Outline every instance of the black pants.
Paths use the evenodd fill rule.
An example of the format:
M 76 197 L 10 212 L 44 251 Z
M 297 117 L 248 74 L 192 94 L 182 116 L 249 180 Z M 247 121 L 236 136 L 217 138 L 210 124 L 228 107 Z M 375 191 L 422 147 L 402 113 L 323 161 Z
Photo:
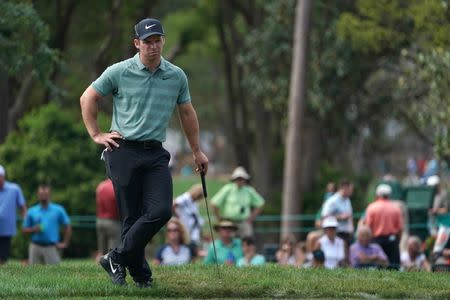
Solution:
M 10 253 L 11 245 L 11 236 L 0 236 L 0 263 L 3 263 L 7 261 L 9 257 Z
M 146 260 L 144 251 L 147 244 L 158 231 L 165 225 L 172 215 L 172 178 L 168 166 L 170 155 L 162 146 L 160 142 L 153 141 L 145 142 L 138 142 L 119 140 L 120 147 L 111 152 L 106 152 L 105 157 L 107 173 L 112 180 L 122 223 L 121 245 L 113 253 L 113 258 L 118 260 L 122 264 L 128 267 L 131 276 L 136 282 L 151 280 L 152 273 Z
M 400 267 L 400 259 L 399 240 L 396 235 L 392 234 L 394 235 L 379 236 L 373 238 L 373 242 L 374 242 L 380 245 L 383 250 L 388 258 L 389 262 L 389 269 L 394 269 L 398 270 Z

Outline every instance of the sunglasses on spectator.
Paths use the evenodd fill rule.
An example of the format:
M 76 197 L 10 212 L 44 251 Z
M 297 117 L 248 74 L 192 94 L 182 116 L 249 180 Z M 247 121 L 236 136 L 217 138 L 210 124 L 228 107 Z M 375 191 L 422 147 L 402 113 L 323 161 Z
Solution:
M 167 232 L 178 232 L 179 231 L 178 228 L 167 228 Z

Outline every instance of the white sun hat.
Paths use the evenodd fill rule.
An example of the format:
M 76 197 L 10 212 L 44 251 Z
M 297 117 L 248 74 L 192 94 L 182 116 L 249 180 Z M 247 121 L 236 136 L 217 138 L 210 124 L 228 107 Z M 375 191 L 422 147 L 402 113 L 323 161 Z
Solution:
M 325 218 L 322 223 L 322 228 L 334 228 L 338 227 L 338 222 L 335 216 L 329 216 Z
M 237 167 L 232 173 L 230 180 L 233 181 L 239 178 L 246 179 L 244 180 L 249 180 L 250 178 L 250 176 L 245 169 L 241 166 Z

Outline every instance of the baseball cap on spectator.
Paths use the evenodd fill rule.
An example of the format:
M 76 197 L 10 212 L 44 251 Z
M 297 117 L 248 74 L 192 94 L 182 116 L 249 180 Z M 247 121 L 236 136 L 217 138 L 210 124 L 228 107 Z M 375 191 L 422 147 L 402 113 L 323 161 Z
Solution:
M 430 176 L 427 180 L 427 185 L 430 186 L 435 186 L 439 184 L 440 183 L 440 179 L 438 175 L 434 175 Z
M 324 219 L 322 223 L 322 228 L 334 228 L 338 227 L 338 222 L 335 216 L 329 216 Z
M 164 36 L 165 34 L 161 23 L 159 20 L 151 18 L 147 18 L 142 20 L 134 26 L 136 37 L 138 39 L 143 40 L 153 35 L 159 35 Z
M 389 185 L 385 184 L 381 184 L 377 186 L 375 194 L 377 195 L 375 196 L 381 197 L 385 196 L 390 196 L 392 192 L 392 188 Z
M 5 170 L 3 166 L 1 164 L 0 166 L 0 176 L 5 176 Z

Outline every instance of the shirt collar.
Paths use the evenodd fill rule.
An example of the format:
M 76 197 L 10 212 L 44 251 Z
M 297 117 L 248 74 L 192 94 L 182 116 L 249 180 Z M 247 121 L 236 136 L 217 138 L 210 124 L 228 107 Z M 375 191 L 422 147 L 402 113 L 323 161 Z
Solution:
M 135 62 L 138 66 L 140 70 L 146 69 L 147 68 L 142 62 L 140 59 L 139 52 L 134 56 L 134 60 Z M 167 62 L 161 55 L 161 60 L 158 69 L 162 69 L 160 70 L 165 71 L 167 70 Z
M 159 69 L 163 70 L 161 71 L 166 71 L 167 69 L 167 62 L 161 55 L 161 61 L 159 67 Z
M 40 209 L 43 210 L 45 209 L 40 202 L 38 204 Z M 49 208 L 51 204 L 51 202 L 50 199 L 47 205 L 46 209 L 50 209 Z

